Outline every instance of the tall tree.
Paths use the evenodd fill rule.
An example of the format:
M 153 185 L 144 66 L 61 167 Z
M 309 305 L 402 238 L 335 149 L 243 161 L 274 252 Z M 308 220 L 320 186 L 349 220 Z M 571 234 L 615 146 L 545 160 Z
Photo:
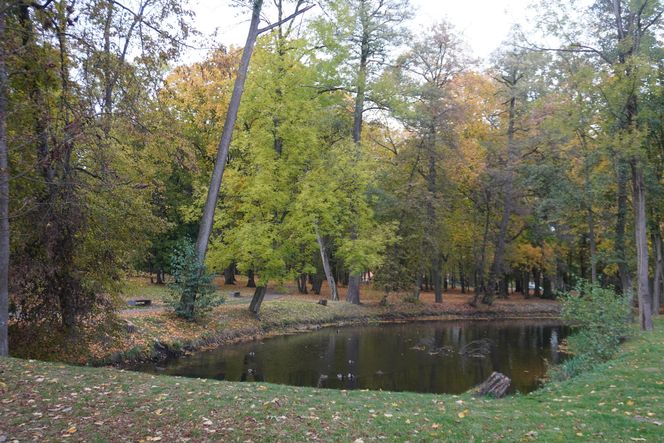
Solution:
M 658 52 L 652 51 L 657 41 L 657 30 L 662 22 L 664 6 L 660 0 L 598 0 L 583 9 L 576 23 L 562 17 L 567 11 L 552 14 L 546 17 L 555 17 L 555 21 L 547 19 L 548 30 L 555 29 L 568 46 L 556 50 L 563 51 L 574 51 L 598 57 L 605 65 L 611 90 L 606 96 L 607 104 L 613 116 L 613 129 L 616 154 L 627 167 L 631 177 L 635 243 L 636 247 L 637 290 L 639 305 L 639 322 L 642 330 L 652 330 L 652 300 L 649 288 L 649 278 L 646 194 L 646 160 L 642 125 L 639 118 L 639 113 L 642 77 L 651 69 L 652 57 Z M 624 185 L 623 169 L 619 163 L 619 187 Z
M 9 186 L 8 149 L 6 133 L 7 100 L 8 80 L 6 65 L 5 42 L 6 13 L 9 5 L 3 0 L 0 4 L 0 357 L 9 355 L 9 349 L 8 335 L 9 281 L 10 238 L 9 225 Z
M 367 110 L 366 102 L 373 102 L 376 106 L 370 107 L 376 109 L 382 107 L 373 93 L 372 83 L 389 57 L 390 48 L 398 46 L 406 33 L 402 25 L 412 14 L 408 0 L 355 0 L 351 1 L 329 0 L 322 4 L 327 15 L 333 19 L 318 29 L 322 30 L 323 40 L 327 50 L 334 54 L 333 60 L 338 61 L 339 56 L 346 59 L 345 64 L 330 81 L 330 88 L 342 88 L 352 93 L 354 97 L 352 129 L 351 133 L 355 148 L 355 156 L 358 162 L 362 154 L 361 146 L 364 117 Z M 360 304 L 360 290 L 361 270 L 349 269 L 349 277 L 346 300 L 355 304 Z M 349 234 L 352 242 L 359 239 L 359 226 L 351 226 Z M 359 210 L 354 205 L 349 208 L 351 217 L 359 217 Z M 356 187 L 358 183 L 351 179 L 351 186 Z
M 262 19 L 261 14 L 263 0 L 251 0 L 251 20 L 246 40 L 236 76 L 233 91 L 228 108 L 218 148 L 214 167 L 206 201 L 201 219 L 196 245 L 199 262 L 204 262 L 214 221 L 214 215 L 225 167 L 227 162 L 228 154 L 247 76 L 249 64 L 256 40 L 259 35 L 277 27 L 312 8 L 314 5 L 305 6 L 301 9 L 305 2 L 300 0 L 296 2 L 295 12 L 275 23 L 259 28 Z
M 436 303 L 442 303 L 442 266 L 446 259 L 442 246 L 444 212 L 442 212 L 444 198 L 442 193 L 444 177 L 442 165 L 446 152 L 450 153 L 457 145 L 454 123 L 460 119 L 461 104 L 455 100 L 453 89 L 455 80 L 467 67 L 469 62 L 465 56 L 465 49 L 449 24 L 444 21 L 433 27 L 430 32 L 416 41 L 409 52 L 400 63 L 408 76 L 414 79 L 416 85 L 413 96 L 415 104 L 410 117 L 405 121 L 409 130 L 414 131 L 419 139 L 417 146 L 422 150 L 419 156 L 423 163 L 418 169 L 426 183 L 426 197 L 424 198 L 426 211 L 426 231 L 424 235 L 426 242 L 423 249 L 429 257 Z

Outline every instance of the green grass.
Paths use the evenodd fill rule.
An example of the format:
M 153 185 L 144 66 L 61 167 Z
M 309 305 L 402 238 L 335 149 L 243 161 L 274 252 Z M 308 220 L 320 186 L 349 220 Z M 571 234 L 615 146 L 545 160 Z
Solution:
M 664 430 L 664 321 L 658 320 L 653 334 L 637 334 L 625 344 L 616 359 L 572 380 L 551 384 L 535 393 L 499 400 L 474 398 L 467 394 L 459 396 L 367 391 L 342 391 L 272 385 L 265 383 L 235 383 L 142 374 L 104 368 L 98 369 L 15 359 L 0 359 L 0 439 L 61 441 L 65 436 L 70 441 L 170 441 L 188 439 L 192 441 L 301 441 L 318 439 L 326 441 L 384 440 L 391 441 L 561 441 L 663 441 Z

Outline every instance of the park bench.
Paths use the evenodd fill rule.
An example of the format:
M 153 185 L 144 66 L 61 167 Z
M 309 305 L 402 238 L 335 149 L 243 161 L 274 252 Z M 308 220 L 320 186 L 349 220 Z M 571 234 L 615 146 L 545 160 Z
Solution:
M 151 299 L 137 299 L 135 300 L 129 300 L 128 303 L 129 306 L 149 306 L 153 303 Z

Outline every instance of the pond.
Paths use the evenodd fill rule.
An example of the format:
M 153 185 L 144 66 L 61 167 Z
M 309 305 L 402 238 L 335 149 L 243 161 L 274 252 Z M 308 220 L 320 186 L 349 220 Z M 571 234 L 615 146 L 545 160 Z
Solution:
M 550 320 L 437 321 L 321 329 L 311 333 L 282 336 L 205 351 L 164 363 L 142 366 L 139 370 L 174 375 L 234 381 L 255 381 L 302 386 L 344 389 L 362 389 L 440 393 L 461 393 L 484 381 L 494 371 L 499 371 L 511 378 L 514 391 L 525 393 L 536 389 L 549 364 L 557 364 L 562 357 L 557 346 L 568 333 L 568 328 Z

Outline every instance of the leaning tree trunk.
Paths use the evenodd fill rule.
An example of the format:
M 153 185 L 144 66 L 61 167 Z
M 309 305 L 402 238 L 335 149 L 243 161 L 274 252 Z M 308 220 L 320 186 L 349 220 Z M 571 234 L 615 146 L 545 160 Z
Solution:
M 267 285 L 267 281 L 256 288 L 249 306 L 249 311 L 254 314 L 258 316 L 263 301 L 266 293 Z
M 642 165 L 639 164 L 637 159 L 633 159 L 630 163 L 632 171 L 633 201 L 635 221 L 635 238 L 637 250 L 637 288 L 639 307 L 639 322 L 642 329 L 648 331 L 653 330 L 652 315 L 652 302 L 649 290 L 648 261 L 647 223 L 646 212 L 645 180 L 644 179 Z
M 335 280 L 330 266 L 328 252 L 324 240 L 321 236 L 317 228 L 316 229 L 316 236 L 319 247 L 322 262 L 324 271 L 330 290 L 330 296 L 332 300 L 338 300 L 338 295 Z
M 10 249 L 9 212 L 9 184 L 8 149 L 6 135 L 7 95 L 8 78 L 6 68 L 4 47 L 0 44 L 0 356 L 9 356 L 8 335 L 8 310 L 9 306 L 8 283 Z M 0 2 L 0 43 L 5 41 L 5 16 L 7 8 L 5 2 Z
M 248 32 L 232 94 L 225 120 L 221 138 L 219 144 L 213 172 L 199 229 L 196 246 L 198 259 L 200 263 L 204 262 L 214 219 L 214 214 L 222 181 L 232 135 L 239 109 L 246 79 L 250 60 L 256 39 L 259 34 L 259 26 L 261 18 L 261 11 L 263 0 L 254 0 L 250 27 Z

